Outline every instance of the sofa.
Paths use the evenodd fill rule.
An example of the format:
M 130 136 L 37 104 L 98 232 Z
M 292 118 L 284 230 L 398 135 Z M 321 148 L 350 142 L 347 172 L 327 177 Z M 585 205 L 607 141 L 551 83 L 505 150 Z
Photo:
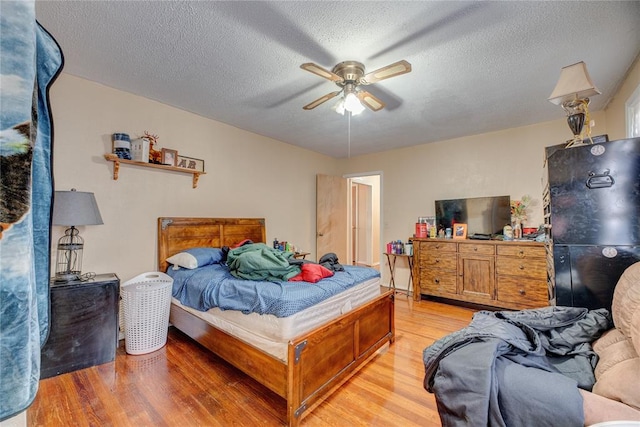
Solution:
M 606 332 L 593 343 L 593 349 L 599 357 L 594 373 L 596 380 L 591 393 L 582 392 L 585 403 L 585 424 L 589 425 L 610 420 L 629 420 L 640 421 L 640 261 L 626 269 L 617 284 L 614 293 L 611 311 L 614 327 Z

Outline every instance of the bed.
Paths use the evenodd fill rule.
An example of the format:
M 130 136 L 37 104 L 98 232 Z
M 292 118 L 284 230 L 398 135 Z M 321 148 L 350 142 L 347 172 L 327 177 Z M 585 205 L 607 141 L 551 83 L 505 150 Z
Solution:
M 225 328 L 223 323 L 234 320 L 224 319 L 219 323 L 206 316 L 217 318 L 212 309 L 205 313 L 184 306 L 174 299 L 171 306 L 170 323 L 178 329 L 286 400 L 287 404 L 286 422 L 290 426 L 297 426 L 304 417 L 357 371 L 375 356 L 378 350 L 394 341 L 394 299 L 391 291 L 380 294 L 378 283 L 376 296 L 361 296 L 360 304 L 349 310 L 342 309 L 339 314 L 309 331 L 289 339 L 285 344 L 284 355 L 281 350 L 270 350 L 264 333 L 255 339 L 236 333 L 233 328 Z M 266 242 L 265 221 L 260 218 L 207 218 L 163 217 L 158 219 L 158 265 L 160 271 L 166 271 L 169 266 L 165 259 L 188 248 L 232 246 L 246 239 L 259 244 Z M 361 293 L 369 294 L 361 288 L 371 289 L 370 282 L 359 289 Z M 239 314 L 224 312 L 232 317 L 242 318 Z M 341 298 L 337 295 L 331 298 Z

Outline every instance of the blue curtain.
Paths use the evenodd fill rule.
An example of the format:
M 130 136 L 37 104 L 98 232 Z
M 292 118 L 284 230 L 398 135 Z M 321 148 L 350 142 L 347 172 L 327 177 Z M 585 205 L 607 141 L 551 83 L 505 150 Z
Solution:
M 51 146 L 53 129 L 48 98 L 48 89 L 62 69 L 63 61 L 62 53 L 56 42 L 35 20 L 35 5 L 33 1 L 2 1 L 0 3 L 0 251 L 0 421 L 9 418 L 26 409 L 32 402 L 37 392 L 40 373 L 40 349 L 48 337 L 49 314 L 50 238 L 50 219 L 52 196 Z

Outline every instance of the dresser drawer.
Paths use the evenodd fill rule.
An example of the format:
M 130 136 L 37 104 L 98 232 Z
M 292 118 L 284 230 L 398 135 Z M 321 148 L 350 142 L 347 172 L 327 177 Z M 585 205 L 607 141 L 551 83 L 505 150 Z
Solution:
M 498 276 L 503 275 L 509 275 L 521 277 L 528 277 L 542 280 L 546 280 L 547 263 L 545 258 L 526 258 L 498 257 L 496 261 L 496 272 Z
M 423 255 L 422 253 L 420 258 L 419 263 L 420 268 L 431 269 L 456 270 L 457 266 L 456 258 L 455 254 L 450 254 L 437 254 Z
M 506 303 L 514 304 L 514 308 L 520 309 L 527 308 L 536 308 L 543 307 L 548 305 L 548 298 L 546 282 L 538 280 L 514 277 L 515 276 L 499 276 L 497 279 L 497 300 Z
M 420 286 L 422 293 L 439 295 L 444 294 L 456 294 L 456 277 L 455 272 L 447 272 L 436 270 L 426 270 L 421 272 L 420 277 Z
M 436 241 L 429 242 L 421 241 L 420 244 L 420 250 L 421 254 L 424 253 L 431 253 L 431 254 L 443 252 L 456 253 L 456 242 Z
M 488 245 L 472 243 L 460 243 L 458 247 L 459 253 L 471 254 L 494 255 L 494 251 L 495 245 Z
M 546 257 L 546 251 L 544 246 L 536 246 L 514 245 L 502 245 L 497 247 L 497 254 L 500 256 L 511 256 L 521 258 L 542 257 Z

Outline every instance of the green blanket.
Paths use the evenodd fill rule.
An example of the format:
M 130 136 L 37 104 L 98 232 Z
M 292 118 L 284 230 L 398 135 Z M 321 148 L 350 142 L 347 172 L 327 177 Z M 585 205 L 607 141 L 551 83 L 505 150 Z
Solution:
M 294 254 L 290 252 L 283 252 L 270 247 L 263 243 L 251 243 L 230 250 L 227 257 L 227 263 L 231 274 L 238 278 L 261 281 L 287 281 L 301 272 L 300 267 L 296 265 L 290 265 L 289 260 Z

